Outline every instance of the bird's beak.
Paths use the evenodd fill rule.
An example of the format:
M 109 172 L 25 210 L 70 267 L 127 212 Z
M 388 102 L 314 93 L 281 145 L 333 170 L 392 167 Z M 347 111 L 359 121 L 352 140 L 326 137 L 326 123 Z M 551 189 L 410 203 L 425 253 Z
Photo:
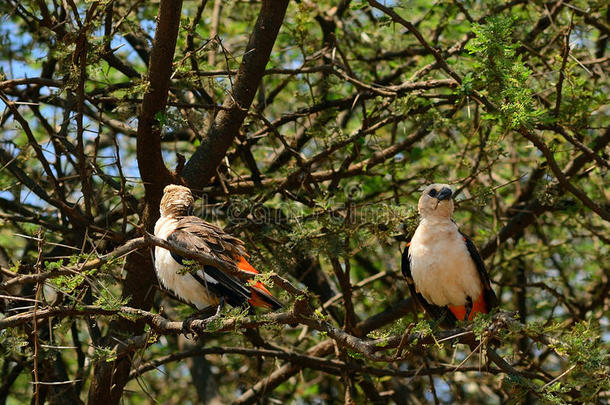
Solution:
M 452 190 L 451 189 L 447 187 L 443 187 L 436 197 L 439 202 L 443 200 L 447 200 L 451 198 L 452 194 Z

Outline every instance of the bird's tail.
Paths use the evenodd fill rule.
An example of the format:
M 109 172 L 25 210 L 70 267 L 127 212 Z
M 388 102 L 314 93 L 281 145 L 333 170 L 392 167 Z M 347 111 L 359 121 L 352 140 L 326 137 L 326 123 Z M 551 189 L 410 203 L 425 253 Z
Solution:
M 465 305 L 459 306 L 448 306 L 449 309 L 458 320 L 464 321 L 468 312 L 469 312 L 468 320 L 472 320 L 477 313 L 488 313 L 489 309 L 485 299 L 484 293 L 481 293 L 478 299 L 472 303 L 472 307 L 470 311 L 467 310 Z
M 258 281 L 250 287 L 252 292 L 251 298 L 247 301 L 253 306 L 262 307 L 274 310 L 277 310 L 283 308 L 283 304 L 272 295 L 262 282 Z M 242 256 L 238 260 L 237 266 L 242 270 L 253 274 L 257 274 L 259 273 L 253 266 L 248 263 L 246 259 Z
M 252 297 L 247 301 L 253 306 L 263 307 L 268 309 L 277 310 L 283 308 L 283 304 L 270 294 L 267 294 L 260 291 L 254 285 L 252 293 Z

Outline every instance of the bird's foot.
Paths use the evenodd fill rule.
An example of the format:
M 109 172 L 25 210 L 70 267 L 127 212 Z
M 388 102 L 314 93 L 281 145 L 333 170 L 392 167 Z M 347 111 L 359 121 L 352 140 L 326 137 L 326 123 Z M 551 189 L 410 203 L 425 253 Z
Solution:
M 198 320 L 202 314 L 202 310 L 186 318 L 182 323 L 181 332 L 187 339 L 191 339 L 196 340 L 197 336 L 196 332 L 193 330 L 192 325 L 193 321 Z
M 214 314 L 215 315 L 202 317 L 202 315 L 206 315 L 209 314 L 209 307 L 190 316 L 183 321 L 181 331 L 188 339 L 190 334 L 195 338 L 200 333 L 204 332 L 207 326 L 212 324 L 221 318 L 221 313 L 224 306 L 224 299 L 221 299 L 217 308 Z

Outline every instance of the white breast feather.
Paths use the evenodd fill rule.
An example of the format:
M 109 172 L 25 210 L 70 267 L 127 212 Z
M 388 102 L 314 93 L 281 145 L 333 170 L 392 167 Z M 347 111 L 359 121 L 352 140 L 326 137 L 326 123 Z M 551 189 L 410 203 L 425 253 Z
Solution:
M 422 220 L 411 241 L 409 252 L 412 276 L 416 288 L 429 303 L 439 306 L 451 305 L 456 306 L 466 305 L 468 295 L 475 301 L 482 292 L 482 284 L 476 266 L 469 253 L 462 236 L 458 230 L 457 225 L 449 220 L 432 222 L 427 220 Z
M 184 274 L 177 273 L 185 267 L 175 261 L 168 250 L 160 247 L 155 247 L 155 268 L 161 284 L 182 299 L 193 304 L 199 309 L 218 304 L 218 299 L 212 294 L 208 293 L 207 289 L 192 276 L 188 273 Z M 174 219 L 161 217 L 157 222 L 155 226 L 155 235 L 160 238 L 166 239 L 175 228 L 177 221 Z M 200 276 L 205 277 L 204 273 L 200 272 Z

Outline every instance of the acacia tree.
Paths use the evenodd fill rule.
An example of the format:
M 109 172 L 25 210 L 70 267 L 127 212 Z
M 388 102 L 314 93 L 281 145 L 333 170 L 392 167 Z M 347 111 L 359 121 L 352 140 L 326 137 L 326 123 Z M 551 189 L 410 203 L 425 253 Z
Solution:
M 299 1 L 223 2 L 164 0 L 159 2 L 8 0 L 1 3 L 0 96 L 3 107 L 0 150 L 0 403 L 83 403 L 201 402 L 270 403 L 293 401 L 324 403 L 490 403 L 505 402 L 602 403 L 610 397 L 608 358 L 608 236 L 607 151 L 610 135 L 608 113 L 610 16 L 606 2 L 522 1 Z M 194 336 L 182 336 L 182 322 L 193 310 L 158 287 L 150 253 L 157 244 L 176 250 L 151 236 L 165 184 L 185 183 L 201 196 L 196 213 L 244 239 L 262 278 L 287 305 L 275 314 L 228 309 L 219 322 L 189 321 Z M 416 229 L 418 191 L 429 182 L 451 182 L 459 192 L 456 220 L 479 246 L 501 303 L 501 311 L 447 331 L 428 321 L 416 307 L 400 274 L 400 245 Z M 473 352 L 459 342 L 474 335 L 483 343 Z

